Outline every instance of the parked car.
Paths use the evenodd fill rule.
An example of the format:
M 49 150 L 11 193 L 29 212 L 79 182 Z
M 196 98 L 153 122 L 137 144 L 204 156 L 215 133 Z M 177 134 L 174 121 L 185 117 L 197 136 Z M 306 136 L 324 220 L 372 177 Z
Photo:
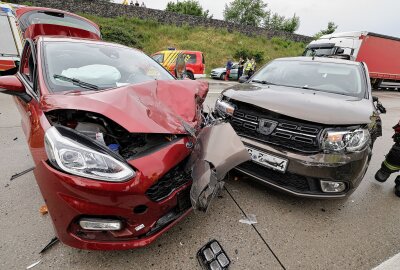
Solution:
M 179 50 L 172 49 L 168 50 L 160 51 L 151 56 L 154 60 L 160 64 L 172 74 L 177 77 L 176 67 L 175 69 L 176 64 L 176 60 L 179 55 L 185 55 L 186 65 L 186 71 L 187 77 L 193 80 L 199 78 L 205 77 L 205 59 L 203 53 L 199 51 Z
M 211 78 L 216 79 L 224 80 L 225 79 L 226 71 L 226 67 L 219 67 L 221 68 L 216 68 L 211 71 Z M 231 80 L 238 80 L 238 63 L 233 63 L 233 64 L 229 78 Z
M 235 169 L 272 187 L 297 196 L 319 198 L 339 198 L 348 195 L 355 190 L 362 180 L 370 161 L 374 142 L 382 133 L 381 121 L 378 111 L 373 104 L 378 100 L 372 97 L 367 66 L 363 63 L 337 59 L 323 58 L 299 57 L 278 59 L 269 63 L 260 70 L 247 82 L 224 90 L 215 105 L 216 113 L 225 118 L 230 122 L 244 143 L 252 157 L 252 161 L 241 164 Z
M 75 14 L 60 10 L 40 7 L 25 6 L 10 4 L 0 4 L 0 28 L 2 33 L 4 33 L 0 41 L 0 75 L 8 75 L 17 72 L 22 49 L 22 44 L 26 38 L 34 39 L 40 35 L 59 35 L 93 39 L 100 40 L 101 36 L 99 28 L 96 24 L 89 20 Z
M 334 33 L 329 35 L 325 35 L 316 40 L 312 41 L 307 47 L 303 54 L 305 56 L 309 56 L 313 55 L 320 56 L 325 56 L 346 57 L 349 59 L 360 62 L 365 62 L 368 66 L 370 79 L 374 89 L 381 87 L 396 88 L 400 88 L 400 66 L 396 63 L 400 63 L 400 38 L 364 31 L 350 32 Z
M 229 170 L 242 162 L 250 159 L 246 149 L 230 125 L 211 121 L 204 122 L 201 108 L 208 91 L 208 83 L 186 80 L 178 81 L 168 72 L 141 51 L 107 42 L 77 38 L 40 36 L 35 41 L 26 39 L 18 74 L 0 77 L 0 93 L 13 95 L 22 118 L 22 125 L 35 165 L 34 174 L 53 222 L 57 237 L 65 244 L 82 249 L 99 249 L 103 250 L 136 248 L 149 244 L 187 215 L 193 209 L 206 210 L 211 200 L 222 186 L 220 181 Z

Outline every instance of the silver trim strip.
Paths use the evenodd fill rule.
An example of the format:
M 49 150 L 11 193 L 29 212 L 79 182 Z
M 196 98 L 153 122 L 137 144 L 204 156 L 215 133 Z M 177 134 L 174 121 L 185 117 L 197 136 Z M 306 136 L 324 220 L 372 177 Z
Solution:
M 276 130 L 290 133 L 294 134 L 308 137 L 315 138 L 318 136 L 316 135 L 312 135 L 301 133 L 296 132 L 287 130 L 285 129 L 277 128 Z
M 234 116 L 233 119 L 237 119 L 241 121 L 247 122 L 258 126 L 260 124 L 257 122 L 255 122 L 248 120 L 240 118 L 241 117 Z

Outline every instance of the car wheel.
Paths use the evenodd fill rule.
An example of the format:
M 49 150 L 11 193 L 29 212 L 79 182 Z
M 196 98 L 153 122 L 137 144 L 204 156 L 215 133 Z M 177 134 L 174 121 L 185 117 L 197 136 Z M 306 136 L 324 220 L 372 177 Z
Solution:
M 186 74 L 189 79 L 194 80 L 195 79 L 193 73 L 189 71 L 187 71 Z
M 225 77 L 226 73 L 222 73 L 220 76 L 220 80 L 225 80 Z

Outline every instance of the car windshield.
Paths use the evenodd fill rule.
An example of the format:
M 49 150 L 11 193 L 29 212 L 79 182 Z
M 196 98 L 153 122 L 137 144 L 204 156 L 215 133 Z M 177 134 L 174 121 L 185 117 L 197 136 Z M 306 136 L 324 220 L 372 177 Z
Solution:
M 68 15 L 68 14 L 61 13 L 49 11 L 33 11 L 25 14 L 21 16 L 20 20 L 22 23 L 21 27 L 23 32 L 27 29 L 26 28 L 33 24 L 50 24 L 71 27 L 80 29 L 95 33 L 96 35 L 100 36 L 99 30 L 94 26 L 88 22 L 78 17 Z
M 111 44 L 104 44 L 69 42 L 44 42 L 44 67 L 46 75 L 46 80 L 50 88 L 53 92 L 72 91 L 98 90 L 119 87 L 131 84 L 135 84 L 155 80 L 174 80 L 173 76 L 164 69 L 148 56 L 142 52 L 138 50 Z
M 314 56 L 312 55 L 319 56 L 327 56 L 332 55 L 333 49 L 335 48 L 331 47 L 323 47 L 319 48 L 308 48 L 303 55 L 304 56 Z
M 361 68 L 357 65 L 342 63 L 330 63 L 314 61 L 284 60 L 275 60 L 260 70 L 251 80 L 259 83 L 279 85 L 325 92 L 329 92 L 343 95 L 359 97 L 364 97 L 365 95 L 364 85 L 362 82 Z

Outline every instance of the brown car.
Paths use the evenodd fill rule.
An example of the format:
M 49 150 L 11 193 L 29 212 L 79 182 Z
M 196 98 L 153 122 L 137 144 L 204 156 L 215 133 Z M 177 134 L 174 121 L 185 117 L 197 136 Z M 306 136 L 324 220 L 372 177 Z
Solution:
M 367 66 L 363 63 L 327 58 L 296 57 L 277 59 L 267 64 L 245 83 L 226 89 L 216 102 L 216 113 L 229 121 L 243 141 L 253 159 L 240 165 L 235 169 L 274 188 L 285 191 L 291 194 L 305 197 L 334 198 L 344 197 L 354 191 L 364 177 L 371 158 L 374 141 L 382 134 L 381 121 L 378 108 L 383 108 L 377 99 L 372 97 Z

